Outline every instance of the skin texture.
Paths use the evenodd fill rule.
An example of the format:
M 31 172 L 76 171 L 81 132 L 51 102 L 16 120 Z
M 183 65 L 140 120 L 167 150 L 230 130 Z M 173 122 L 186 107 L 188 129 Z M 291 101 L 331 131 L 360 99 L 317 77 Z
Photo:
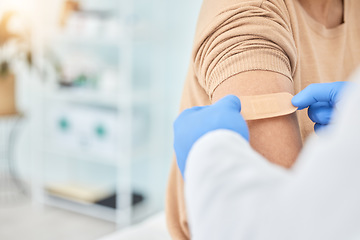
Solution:
M 307 12 L 310 16 L 323 25 L 327 28 L 332 28 L 336 27 L 344 22 L 344 18 L 343 14 L 344 10 L 344 0 L 298 0 L 302 6 Z
M 295 161 L 302 147 L 301 137 L 299 127 L 297 120 L 296 113 L 293 114 L 279 117 L 257 120 L 247 121 L 249 129 L 251 146 L 258 152 L 270 161 L 285 167 L 291 167 Z M 293 85 L 290 79 L 280 74 L 268 71 L 250 71 L 235 75 L 223 83 L 215 90 L 212 101 L 214 102 L 227 95 L 232 94 L 239 97 L 244 96 L 265 94 L 281 92 L 288 92 L 294 95 Z

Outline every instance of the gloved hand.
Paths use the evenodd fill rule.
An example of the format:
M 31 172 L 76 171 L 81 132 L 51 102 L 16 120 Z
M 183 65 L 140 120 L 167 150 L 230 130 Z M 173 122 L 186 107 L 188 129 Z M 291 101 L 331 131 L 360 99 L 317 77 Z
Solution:
M 248 129 L 246 123 L 240 113 L 241 108 L 240 99 L 233 95 L 228 95 L 212 105 L 201 107 L 193 107 L 182 112 L 174 122 L 174 147 L 177 159 L 177 163 L 183 177 L 188 155 L 194 143 L 203 135 L 211 131 L 219 129 L 226 129 L 231 130 L 240 134 L 247 140 L 249 139 Z
M 308 115 L 311 120 L 315 123 L 314 128 L 315 132 L 322 128 L 330 123 L 332 116 L 333 110 L 337 103 L 341 98 L 341 92 L 347 82 L 334 82 L 332 83 L 322 83 L 312 84 L 308 86 L 292 98 L 292 104 L 300 110 L 308 107 Z

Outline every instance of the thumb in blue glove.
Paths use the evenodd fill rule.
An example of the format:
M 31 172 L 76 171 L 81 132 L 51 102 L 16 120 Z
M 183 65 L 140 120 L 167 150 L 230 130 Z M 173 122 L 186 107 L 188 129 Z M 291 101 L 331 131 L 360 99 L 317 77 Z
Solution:
M 183 177 L 185 169 L 187 157 L 194 143 L 203 135 L 211 131 L 219 129 L 226 129 L 231 130 L 240 134 L 247 140 L 249 139 L 248 129 L 246 123 L 240 113 L 241 107 L 239 98 L 233 95 L 228 95 L 212 105 L 201 107 L 194 107 L 183 111 L 174 122 L 174 147 L 178 166 Z
M 315 132 L 329 124 L 332 118 L 333 111 L 336 105 L 341 98 L 341 93 L 346 83 L 347 82 L 335 82 L 331 83 L 323 83 L 311 84 L 292 98 L 292 104 L 300 110 L 308 107 L 308 115 L 311 120 L 315 123 L 314 128 Z

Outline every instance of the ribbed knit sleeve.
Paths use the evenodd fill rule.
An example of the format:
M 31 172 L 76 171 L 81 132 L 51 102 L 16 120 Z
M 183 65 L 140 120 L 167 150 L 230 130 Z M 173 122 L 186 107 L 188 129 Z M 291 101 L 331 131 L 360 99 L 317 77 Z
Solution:
M 291 80 L 296 66 L 297 53 L 289 16 L 285 2 L 280 0 L 204 0 L 199 18 L 192 57 L 194 70 L 200 84 L 211 98 L 214 91 L 223 81 L 239 73 L 254 70 L 264 70 L 276 72 L 284 75 Z

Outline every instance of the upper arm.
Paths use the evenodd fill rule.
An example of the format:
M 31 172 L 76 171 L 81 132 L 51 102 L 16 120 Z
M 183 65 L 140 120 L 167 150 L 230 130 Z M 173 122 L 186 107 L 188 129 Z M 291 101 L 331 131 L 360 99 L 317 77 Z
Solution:
M 291 26 L 290 17 L 284 0 L 226 0 L 222 1 L 204 0 L 200 15 L 193 53 L 193 64 L 195 73 L 200 85 L 206 92 L 213 102 L 226 95 L 231 94 L 239 96 L 264 94 L 278 92 L 288 92 L 294 94 L 293 89 L 292 77 L 295 71 L 297 62 L 297 52 Z M 250 133 L 250 143 L 256 150 L 269 160 L 289 167 L 295 159 L 302 146 L 296 114 L 260 120 L 248 121 Z
M 296 159 L 298 154 L 301 149 L 302 145 L 301 137 L 297 120 L 296 113 L 292 113 L 294 114 L 277 117 L 265 119 L 247 121 L 250 135 L 250 143 L 255 150 L 272 162 L 282 165 L 289 168 Z M 219 99 L 229 94 L 235 95 L 239 97 L 243 96 L 256 95 L 280 92 L 288 92 L 294 95 L 293 85 L 291 81 L 286 77 L 278 73 L 267 71 L 250 71 L 235 75 L 222 83 L 215 89 L 212 101 L 215 102 Z
M 264 70 L 278 73 L 291 79 L 295 71 L 297 62 L 297 51 L 293 34 L 290 17 L 284 0 L 226 0 L 220 1 L 208 0 L 204 0 L 195 37 L 192 59 L 194 71 L 201 87 L 204 89 L 211 99 L 216 88 L 224 81 L 240 73 L 249 71 Z

